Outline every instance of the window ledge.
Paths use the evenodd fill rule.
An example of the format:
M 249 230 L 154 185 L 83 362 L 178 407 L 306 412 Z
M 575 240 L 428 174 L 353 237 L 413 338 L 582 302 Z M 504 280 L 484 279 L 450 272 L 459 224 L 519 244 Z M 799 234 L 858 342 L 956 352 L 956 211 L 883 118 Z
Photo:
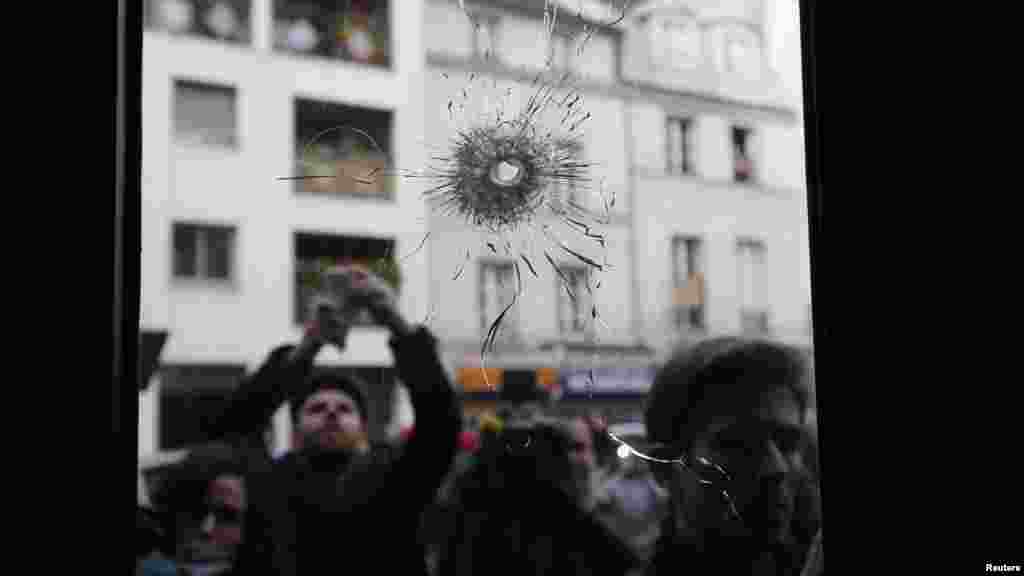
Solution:
M 770 186 L 758 181 L 749 182 L 740 182 L 730 179 L 711 179 L 695 174 L 684 174 L 638 166 L 634 166 L 633 174 L 639 178 L 658 179 L 693 182 L 704 188 L 715 189 L 727 188 L 739 191 L 786 198 L 794 197 L 803 191 L 790 188 Z
M 331 65 L 343 68 L 386 74 L 395 74 L 397 71 L 393 61 L 386 65 L 372 64 L 317 54 L 291 50 L 283 47 L 272 46 L 267 52 L 280 59 L 290 60 L 296 63 L 311 63 L 317 65 Z
M 240 287 L 237 281 L 233 278 L 224 280 L 198 277 L 192 277 L 172 276 L 170 284 L 172 289 L 184 289 L 215 290 L 234 293 L 240 291 Z
M 335 200 L 352 201 L 350 200 L 363 201 L 375 204 L 397 204 L 396 194 L 382 195 L 373 195 L 354 193 L 337 192 L 333 193 L 313 192 L 302 190 L 293 190 L 293 195 L 298 198 L 305 198 L 309 199 L 320 198 L 330 201 Z
M 227 157 L 235 157 L 241 155 L 241 147 L 237 142 L 232 145 L 209 144 L 193 140 L 180 140 L 175 137 L 174 144 L 175 149 L 181 151 L 190 153 L 205 153 L 214 154 Z

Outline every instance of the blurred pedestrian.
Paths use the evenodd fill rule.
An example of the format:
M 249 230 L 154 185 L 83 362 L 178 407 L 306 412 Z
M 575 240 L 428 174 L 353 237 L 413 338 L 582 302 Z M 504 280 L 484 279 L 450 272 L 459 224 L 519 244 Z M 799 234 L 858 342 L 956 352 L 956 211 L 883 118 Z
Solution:
M 456 482 L 453 503 L 451 537 L 439 553 L 437 574 L 443 576 L 465 576 L 487 573 L 498 567 L 502 572 L 525 575 L 568 575 L 601 574 L 624 575 L 639 562 L 625 545 L 581 505 L 577 469 L 571 455 L 573 442 L 562 423 L 541 421 L 526 422 L 519 420 L 492 428 L 483 438 L 473 464 Z
M 674 467 L 669 483 L 673 506 L 664 526 L 649 573 L 656 575 L 708 570 L 724 573 L 799 575 L 808 560 L 811 541 L 821 528 L 816 487 L 802 459 L 808 443 L 809 377 L 807 359 L 797 350 L 775 343 L 734 338 L 717 338 L 700 343 L 690 350 L 676 354 L 659 372 L 647 400 L 646 423 L 649 439 L 667 445 L 685 457 L 691 468 Z
M 615 532 L 644 560 L 649 559 L 653 552 L 653 546 L 660 532 L 659 526 L 669 499 L 669 493 L 659 485 L 652 474 L 646 461 L 635 456 L 631 456 L 626 460 L 622 469 L 607 481 L 605 488 L 607 506 L 604 514 Z
M 589 421 L 581 416 L 569 420 L 566 424 L 566 432 L 570 443 L 569 456 L 580 506 L 589 513 L 595 513 L 600 503 L 606 500 L 604 489 L 607 477 L 599 463 L 595 448 L 596 440 L 596 435 Z
M 154 504 L 164 517 L 168 518 L 167 527 L 174 542 L 173 561 L 179 574 L 190 576 L 229 576 L 233 574 L 238 552 L 243 542 L 243 530 L 246 507 L 245 478 L 249 470 L 249 458 L 239 447 L 223 443 L 211 443 L 190 449 L 186 458 L 169 472 L 161 490 L 154 497 Z M 148 563 L 146 573 L 157 573 L 171 568 L 166 560 Z

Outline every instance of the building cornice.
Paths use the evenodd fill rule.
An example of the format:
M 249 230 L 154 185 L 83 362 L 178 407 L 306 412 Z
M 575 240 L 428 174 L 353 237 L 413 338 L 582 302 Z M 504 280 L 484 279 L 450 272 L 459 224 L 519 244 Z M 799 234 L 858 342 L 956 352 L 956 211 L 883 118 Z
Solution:
M 725 189 L 741 193 L 787 200 L 799 198 L 805 191 L 801 189 L 769 186 L 762 184 L 738 183 L 730 180 L 718 179 L 709 179 L 698 176 L 673 174 L 663 170 L 647 168 L 640 166 L 633 166 L 633 175 L 639 179 L 674 181 L 687 181 L 694 182 L 698 190 L 707 191 L 719 191 Z
M 656 86 L 650 83 L 636 81 L 604 82 L 581 77 L 572 84 L 574 89 L 585 94 L 596 95 L 629 103 L 636 101 L 656 104 L 671 112 L 705 113 L 730 117 L 749 122 L 772 122 L 795 123 L 798 119 L 797 111 L 788 107 L 750 103 L 714 95 L 676 91 Z M 512 67 L 493 60 L 484 61 L 479 59 L 454 56 L 433 51 L 427 51 L 426 65 L 433 68 L 495 77 L 502 80 L 533 84 L 538 77 L 539 71 Z

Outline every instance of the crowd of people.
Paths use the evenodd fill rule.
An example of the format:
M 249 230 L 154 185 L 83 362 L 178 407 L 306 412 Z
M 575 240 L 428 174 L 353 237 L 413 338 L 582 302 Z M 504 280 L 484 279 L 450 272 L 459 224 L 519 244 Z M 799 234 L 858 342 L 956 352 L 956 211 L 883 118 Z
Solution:
M 717 337 L 675 354 L 659 371 L 645 404 L 647 440 L 658 445 L 651 455 L 635 451 L 620 459 L 599 418 L 561 418 L 543 401 L 478 422 L 466 422 L 457 396 L 438 357 L 437 342 L 427 327 L 410 325 L 398 311 L 393 291 L 376 275 L 353 265 L 331 270 L 300 343 L 275 347 L 260 367 L 240 385 L 213 433 L 218 442 L 191 450 L 154 495 L 139 533 L 160 537 L 139 539 L 137 574 L 292 576 L 334 572 L 441 576 L 489 573 L 655 575 L 689 573 L 814 576 L 823 575 L 820 489 L 814 438 L 809 426 L 811 368 L 803 353 L 769 341 Z M 399 382 L 407 388 L 415 416 L 415 428 L 394 442 L 372 443 L 366 430 L 369 416 L 363 385 L 350 374 L 318 368 L 315 358 L 326 345 L 344 350 L 353 318 L 364 310 L 388 330 Z M 281 457 L 273 458 L 262 436 L 273 414 L 286 402 L 292 412 L 294 447 Z

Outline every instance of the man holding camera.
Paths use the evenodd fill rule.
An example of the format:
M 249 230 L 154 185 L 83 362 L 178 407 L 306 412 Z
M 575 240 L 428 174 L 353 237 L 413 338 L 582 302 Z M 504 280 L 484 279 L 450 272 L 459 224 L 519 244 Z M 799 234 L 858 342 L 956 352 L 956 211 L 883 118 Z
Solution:
M 238 573 L 283 575 L 312 574 L 328 569 L 369 565 L 382 574 L 426 574 L 424 551 L 416 536 L 420 516 L 435 494 L 455 456 L 462 418 L 456 396 L 438 357 L 436 338 L 424 327 L 411 327 L 398 311 L 394 294 L 380 278 L 357 266 L 343 266 L 326 272 L 327 291 L 315 300 L 313 317 L 299 345 L 278 347 L 237 393 L 221 424 L 226 431 L 256 436 L 282 402 L 289 401 L 294 423 L 294 450 L 247 477 L 248 507 L 242 546 L 237 561 Z M 316 355 L 328 343 L 343 351 L 352 320 L 364 311 L 388 329 L 399 379 L 409 390 L 416 419 L 416 434 L 401 446 L 371 446 L 367 438 L 368 407 L 360 385 L 352 376 L 312 369 Z M 392 553 L 380 554 L 382 542 Z

